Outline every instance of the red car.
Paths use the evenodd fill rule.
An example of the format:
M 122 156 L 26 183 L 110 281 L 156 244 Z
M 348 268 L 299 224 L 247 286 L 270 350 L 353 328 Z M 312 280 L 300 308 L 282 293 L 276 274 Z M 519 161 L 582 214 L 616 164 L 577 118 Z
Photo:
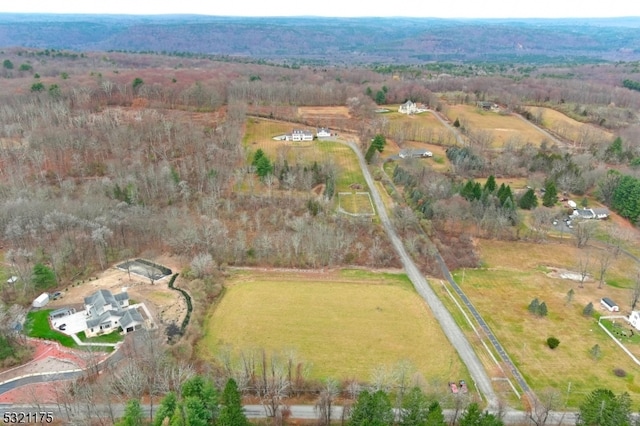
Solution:
M 459 391 L 458 387 L 455 382 L 449 382 L 449 386 L 451 390 L 452 393 L 457 394 Z

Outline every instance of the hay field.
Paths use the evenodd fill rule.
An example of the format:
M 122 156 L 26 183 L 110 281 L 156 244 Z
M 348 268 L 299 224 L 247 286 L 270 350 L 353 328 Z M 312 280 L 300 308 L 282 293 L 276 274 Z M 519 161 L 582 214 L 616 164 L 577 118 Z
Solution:
M 298 116 L 308 119 L 309 118 L 324 118 L 328 119 L 337 118 L 350 118 L 349 108 L 345 106 L 306 106 L 304 107 L 298 107 Z
M 475 106 L 467 105 L 452 105 L 447 108 L 446 115 L 453 122 L 458 118 L 462 125 L 466 124 L 472 132 L 488 132 L 492 139 L 491 148 L 500 148 L 504 146 L 508 143 L 512 143 L 518 146 L 522 146 L 528 143 L 539 146 L 547 137 L 528 123 L 515 116 L 507 115 L 502 115 L 498 113 L 479 109 Z
M 436 143 L 444 145 L 451 145 L 455 140 L 451 133 L 432 113 L 428 112 L 412 115 L 402 114 L 398 112 L 390 112 L 382 115 L 382 119 L 386 121 L 386 134 L 392 139 L 407 141 L 413 141 L 427 143 Z M 392 110 L 397 111 L 397 107 L 391 107 Z
M 312 368 L 310 375 L 314 378 L 334 377 L 339 379 L 354 378 L 370 381 L 372 370 L 381 367 L 389 368 L 407 359 L 428 382 L 440 383 L 446 390 L 446 381 L 469 377 L 465 369 L 423 300 L 417 295 L 405 274 L 373 273 L 358 270 L 322 272 L 243 271 L 234 273 L 228 281 L 228 288 L 219 304 L 212 309 L 204 326 L 204 337 L 198 347 L 199 357 L 210 361 L 226 347 L 231 347 L 235 353 L 263 347 L 268 353 L 292 350 Z
M 606 286 L 597 290 L 597 282 L 587 282 L 582 289 L 574 281 L 550 277 L 551 267 L 577 271 L 578 260 L 586 253 L 570 245 L 548 243 L 538 244 L 491 241 L 480 241 L 478 245 L 485 267 L 477 270 L 468 270 L 456 272 L 455 277 L 496 335 L 531 386 L 538 391 L 550 386 L 565 394 L 570 383 L 569 405 L 575 407 L 581 402 L 585 395 L 597 387 L 607 387 L 617 393 L 629 392 L 636 404 L 640 401 L 640 377 L 636 374 L 638 367 L 600 330 L 595 319 L 583 317 L 582 310 L 591 301 L 598 312 L 605 314 L 598 303 L 601 298 L 607 296 L 618 302 L 623 311 L 627 309 L 631 291 L 628 271 L 635 271 L 633 261 L 622 257 L 613 263 L 607 276 L 616 286 Z M 549 313 L 547 317 L 541 318 L 530 314 L 526 308 L 534 297 L 547 303 Z M 600 346 L 603 356 L 601 360 L 593 360 L 588 352 L 596 343 Z M 556 336 L 562 343 L 554 350 L 549 349 L 545 342 L 549 336 Z M 597 251 L 591 248 L 591 272 L 597 277 Z M 627 378 L 616 377 L 613 373 L 614 368 L 621 368 L 628 372 Z M 567 304 L 566 296 L 571 288 L 575 293 L 572 303 Z
M 614 137 L 612 133 L 599 128 L 590 124 L 577 121 L 560 112 L 550 108 L 540 107 L 535 107 L 531 106 L 526 109 L 535 116 L 541 114 L 542 120 L 542 127 L 548 129 L 562 137 L 577 144 L 587 143 L 586 138 L 593 138 L 598 141 L 612 141 Z

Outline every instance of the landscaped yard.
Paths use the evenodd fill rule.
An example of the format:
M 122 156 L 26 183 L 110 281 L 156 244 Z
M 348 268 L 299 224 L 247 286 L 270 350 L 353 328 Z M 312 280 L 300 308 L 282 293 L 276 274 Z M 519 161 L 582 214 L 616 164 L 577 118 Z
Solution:
M 373 206 L 371 198 L 368 192 L 352 192 L 346 193 L 347 192 L 338 194 L 340 208 L 345 212 L 353 214 L 362 214 L 375 215 L 375 210 Z
M 588 270 L 597 277 L 598 250 L 593 249 L 589 252 L 568 244 L 539 244 L 493 241 L 479 241 L 479 245 L 484 268 L 473 270 L 457 271 L 454 275 L 456 280 L 487 322 L 531 386 L 538 391 L 551 387 L 563 393 L 573 408 L 595 387 L 610 388 L 616 393 L 629 392 L 636 403 L 640 402 L 640 377 L 636 374 L 638 366 L 599 328 L 595 317 L 585 317 L 581 312 L 590 301 L 598 312 L 602 311 L 598 300 L 606 296 L 616 300 L 626 311 L 631 293 L 628 273 L 633 270 L 633 262 L 623 256 L 615 260 L 607 273 L 607 280 L 616 283 L 616 287 L 606 285 L 600 290 L 595 280 L 587 281 L 581 289 L 578 282 L 554 277 L 553 267 L 576 271 L 579 259 L 590 256 L 592 265 Z M 544 301 L 548 308 L 547 317 L 538 317 L 528 312 L 527 307 L 534 298 Z M 548 348 L 545 342 L 550 335 L 560 339 L 560 345 L 554 351 Z M 596 344 L 600 347 L 602 356 L 598 361 L 589 352 Z M 613 371 L 619 367 L 628 373 L 624 378 L 617 377 Z M 570 302 L 566 299 L 570 288 L 575 292 Z
M 213 308 L 204 327 L 205 335 L 198 348 L 198 353 L 203 359 L 212 360 L 227 347 L 232 347 L 235 355 L 258 348 L 278 352 L 293 350 L 311 369 L 310 375 L 315 378 L 333 377 L 340 379 L 355 378 L 366 381 L 371 379 L 372 370 L 381 367 L 390 368 L 402 360 L 408 360 L 427 381 L 446 388 L 446 382 L 468 377 L 464 367 L 423 300 L 417 295 L 405 274 L 371 273 L 359 270 L 345 270 L 322 273 L 287 272 L 235 272 L 228 282 L 228 288 L 219 304 Z
M 40 338 L 59 342 L 64 346 L 72 348 L 77 348 L 77 345 L 71 337 L 67 335 L 51 329 L 49 323 L 48 318 L 51 311 L 50 309 L 45 309 L 46 310 L 30 311 L 27 315 L 24 332 L 28 337 Z

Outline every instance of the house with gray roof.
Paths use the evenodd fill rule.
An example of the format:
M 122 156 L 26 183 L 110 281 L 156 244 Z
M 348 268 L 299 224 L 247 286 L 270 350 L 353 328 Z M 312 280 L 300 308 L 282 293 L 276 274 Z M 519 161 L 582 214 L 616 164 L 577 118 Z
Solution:
M 129 306 L 129 295 L 124 291 L 114 295 L 108 290 L 102 289 L 84 299 L 87 326 L 85 333 L 87 337 L 110 333 L 120 328 L 126 333 L 139 329 L 145 321 L 139 312 L 134 308 Z

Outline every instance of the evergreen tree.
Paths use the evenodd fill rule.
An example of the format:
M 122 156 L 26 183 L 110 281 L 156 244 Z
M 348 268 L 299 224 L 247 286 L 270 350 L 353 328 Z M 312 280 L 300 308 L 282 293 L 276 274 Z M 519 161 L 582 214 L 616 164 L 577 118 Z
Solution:
M 54 272 L 49 268 L 41 263 L 38 263 L 33 266 L 32 280 L 37 290 L 45 290 L 55 286 L 57 282 Z
M 144 415 L 142 409 L 140 405 L 140 401 L 136 399 L 133 399 L 128 401 L 125 407 L 124 416 L 116 424 L 116 426 L 141 426 L 144 424 L 143 419 Z
M 547 316 L 548 312 L 548 310 L 547 306 L 545 302 L 543 302 L 539 304 L 539 305 L 536 312 L 538 316 L 543 316 L 541 317 Z
M 444 426 L 446 425 L 442 409 L 437 401 L 430 403 L 420 388 L 414 387 L 405 397 L 403 403 L 403 409 L 400 415 L 399 426 Z
M 558 198 L 557 191 L 554 181 L 548 181 L 545 187 L 545 191 L 542 202 L 545 207 L 552 207 L 558 202 Z
M 255 167 L 257 167 L 257 164 L 259 160 L 265 156 L 265 154 L 263 150 L 262 149 L 258 149 L 255 153 L 253 157 L 252 162 L 251 164 Z
M 474 402 L 469 405 L 460 419 L 458 426 L 503 426 L 503 422 L 494 415 L 487 412 L 481 412 L 481 411 L 477 403 Z
M 530 210 L 536 208 L 538 204 L 538 200 L 533 189 L 528 189 L 519 200 L 518 205 L 521 209 Z
M 219 415 L 217 424 L 221 426 L 248 426 L 250 425 L 243 411 L 241 396 L 236 383 L 234 379 L 229 379 L 226 384 L 221 399 L 222 407 Z
M 456 119 L 453 124 L 453 125 L 455 128 L 459 128 L 461 126 L 460 122 L 458 118 L 456 118 Z
M 374 138 L 371 144 L 378 152 L 382 153 L 386 144 L 386 138 L 381 134 L 377 134 Z
M 374 100 L 377 105 L 384 105 L 386 102 L 386 95 L 384 91 L 380 90 L 376 93 L 375 99 Z
M 263 156 L 257 161 L 256 166 L 256 173 L 260 178 L 264 178 L 265 177 L 273 172 L 273 166 L 267 156 Z
M 490 192 L 488 193 L 493 193 L 496 189 L 497 188 L 497 184 L 494 176 L 490 175 L 487 180 L 484 186 L 484 190 Z
M 585 307 L 583 310 L 583 315 L 586 316 L 590 316 L 592 315 L 594 311 L 594 307 L 592 302 L 589 302 Z
M 394 418 L 394 414 L 391 403 L 387 394 L 380 390 L 372 394 L 365 390 L 359 395 L 357 400 L 352 409 L 351 416 L 349 423 L 350 426 L 388 426 L 393 424 Z
M 169 392 L 162 400 L 154 418 L 153 426 L 161 426 L 167 418 L 170 419 L 174 416 L 178 403 L 176 395 L 174 392 Z
M 531 313 L 536 314 L 540 305 L 539 299 L 535 298 L 530 303 L 528 307 L 528 311 Z
M 578 418 L 576 422 L 576 426 L 627 426 L 631 425 L 631 401 L 627 392 L 617 396 L 609 389 L 596 389 L 588 395 L 579 408 Z

